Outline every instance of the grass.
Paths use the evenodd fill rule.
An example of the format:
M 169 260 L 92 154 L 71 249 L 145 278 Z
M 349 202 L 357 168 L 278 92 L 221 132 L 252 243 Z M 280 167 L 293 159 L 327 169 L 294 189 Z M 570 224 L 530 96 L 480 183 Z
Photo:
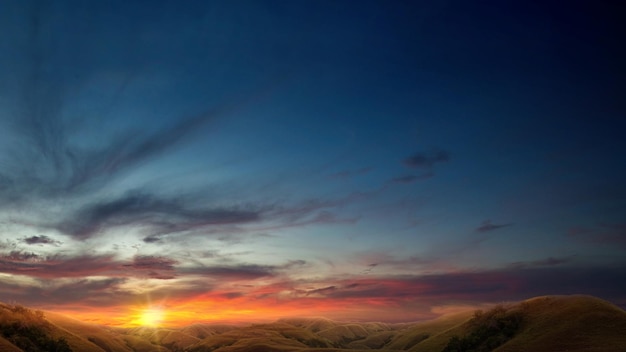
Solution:
M 548 296 L 533 299 L 523 302 L 518 306 L 525 311 L 527 321 L 514 339 L 503 345 L 494 351 L 503 352 L 528 351 L 567 351 L 571 352 L 584 351 L 595 352 L 626 351 L 626 312 L 608 302 L 589 296 Z
M 403 350 L 432 351 L 441 351 L 445 346 L 447 342 L 453 335 L 452 330 L 457 334 L 456 329 L 471 318 L 472 312 L 468 311 L 444 316 L 434 320 L 413 324 L 398 332 L 386 347 L 389 349 Z

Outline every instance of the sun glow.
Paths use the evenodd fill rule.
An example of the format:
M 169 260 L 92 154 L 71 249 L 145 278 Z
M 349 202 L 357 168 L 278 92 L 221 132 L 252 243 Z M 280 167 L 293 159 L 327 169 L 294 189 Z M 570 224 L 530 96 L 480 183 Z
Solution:
M 137 324 L 142 326 L 149 327 L 157 327 L 161 326 L 164 320 L 165 316 L 165 312 L 161 308 L 155 307 L 150 307 L 141 312 L 137 320 Z

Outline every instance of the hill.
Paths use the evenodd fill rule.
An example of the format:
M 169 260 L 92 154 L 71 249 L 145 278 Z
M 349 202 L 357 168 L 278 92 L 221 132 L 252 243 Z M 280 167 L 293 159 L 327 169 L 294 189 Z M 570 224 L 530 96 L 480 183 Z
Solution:
M 18 305 L 12 305 L 0 304 L 0 346 L 2 346 L 2 351 L 47 351 L 68 352 L 72 351 L 101 352 L 103 350 L 93 343 L 58 326 L 49 322 L 41 311 L 34 311 Z
M 432 321 L 399 324 L 339 322 L 321 318 L 283 319 L 273 323 L 242 326 L 196 324 L 176 329 L 154 328 L 137 328 L 127 329 L 98 326 L 49 312 L 36 311 L 17 305 L 0 304 L 0 351 L 13 352 L 79 352 L 252 352 L 256 351 L 273 352 L 298 351 L 302 352 L 375 351 L 443 352 L 474 351 L 516 352 L 523 351 L 584 351 L 599 352 L 626 351 L 626 312 L 610 303 L 590 296 L 544 296 L 517 303 L 498 305 L 484 311 L 469 311 L 441 317 Z
M 431 322 L 417 324 L 399 335 L 386 347 L 393 348 L 403 347 L 412 352 L 442 351 L 446 352 L 461 351 L 494 351 L 499 352 L 540 351 L 567 351 L 571 352 L 594 351 L 611 352 L 626 351 L 626 312 L 610 303 L 595 297 L 577 295 L 573 296 L 547 296 L 530 299 L 519 303 L 497 306 L 485 312 L 477 311 L 468 317 L 444 318 Z M 413 344 L 397 344 L 411 339 L 420 342 Z
M 540 297 L 528 300 L 513 308 L 521 310 L 527 320 L 513 339 L 500 347 L 495 351 L 502 352 L 512 352 L 525 350 L 542 351 L 568 351 L 572 352 L 581 351 L 626 351 L 626 312 L 613 304 L 597 298 L 586 296 L 559 296 L 557 297 Z

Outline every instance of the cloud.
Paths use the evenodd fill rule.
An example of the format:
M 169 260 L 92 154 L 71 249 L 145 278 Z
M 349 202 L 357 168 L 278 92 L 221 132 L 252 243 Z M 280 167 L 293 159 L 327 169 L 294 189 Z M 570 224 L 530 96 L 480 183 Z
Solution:
M 11 251 L 9 254 L 3 257 L 2 258 L 9 261 L 16 262 L 27 262 L 39 259 L 41 258 L 40 256 L 32 252 L 16 251 Z
M 280 268 L 285 269 L 290 269 L 296 267 L 300 267 L 305 265 L 308 263 L 304 260 L 289 260 L 287 263 L 281 266 L 280 267 Z
M 136 127 L 122 123 L 113 116 L 108 116 L 98 109 L 101 105 L 114 104 L 134 74 L 127 68 L 111 67 L 99 58 L 90 63 L 87 56 L 75 55 L 75 50 L 66 51 L 54 48 L 65 45 L 64 31 L 60 26 L 51 32 L 45 30 L 49 16 L 45 16 L 46 12 L 38 5 L 24 14 L 28 19 L 23 29 L 24 42 L 15 55 L 24 55 L 7 85 L 14 84 L 15 99 L 7 98 L 14 104 L 5 108 L 2 127 L 11 137 L 0 149 L 1 168 L 0 173 L 0 207 L 12 210 L 15 205 L 35 208 L 27 215 L 37 219 L 66 218 L 72 216 L 65 213 L 75 206 L 84 211 L 76 216 L 88 215 L 89 219 L 65 219 L 55 228 L 78 239 L 87 238 L 108 221 L 120 217 L 103 205 L 99 208 L 95 205 L 103 194 L 114 194 L 116 190 L 115 180 L 149 162 L 161 159 L 180 146 L 194 141 L 201 131 L 218 117 L 226 115 L 240 106 L 247 104 L 252 99 L 222 99 L 223 103 L 194 108 L 197 113 L 175 113 L 168 119 L 157 119 L 171 123 Z M 95 108 L 87 114 L 75 110 L 83 101 L 82 92 L 89 91 L 101 76 L 118 77 L 106 82 L 115 93 L 109 102 L 106 91 L 96 103 L 89 101 Z M 118 129 L 107 131 L 92 117 L 102 114 Z M 217 217 L 228 216 L 231 209 L 207 209 L 211 214 L 202 214 Z M 111 200 L 111 205 L 129 206 L 122 200 Z M 46 203 L 60 204 L 62 200 L 65 208 L 46 207 Z M 63 67 L 63 70 L 50 70 L 49 67 Z M 40 244 L 54 244 L 45 242 L 32 238 Z M 78 115 L 89 115 L 83 118 L 70 117 Z M 90 42 L 76 44 L 90 46 Z M 182 227 L 194 225 L 188 222 Z
M 57 255 L 45 256 L 30 252 L 20 251 L 13 251 L 0 257 L 0 272 L 28 276 L 32 278 L 47 279 L 70 278 L 100 276 L 115 278 L 130 277 L 172 278 L 175 276 L 174 267 L 178 262 L 170 258 L 147 256 L 136 256 L 131 263 L 117 260 L 111 255 L 83 255 L 74 257 Z
M 48 244 L 57 245 L 61 244 L 61 242 L 44 235 L 40 235 L 42 236 L 34 236 L 28 237 L 23 239 L 23 242 L 30 245 L 35 244 Z
M 275 266 L 269 266 L 250 264 L 238 264 L 240 265 L 226 266 L 207 266 L 185 267 L 178 269 L 182 274 L 191 275 L 197 275 L 204 276 L 216 279 L 233 281 L 250 280 L 275 276 Z
M 362 271 L 362 274 L 369 274 L 380 264 L 376 263 L 374 263 L 367 265 L 367 268 Z
M 159 256 L 135 256 L 132 264 L 125 265 L 135 269 L 139 269 L 146 270 L 144 269 L 159 270 L 173 270 L 175 265 L 179 263 L 178 261 L 170 258 Z
M 45 258 L 37 254 L 25 252 L 12 252 L 8 254 L 0 257 L 0 272 L 20 275 L 24 275 L 37 278 L 58 278 L 114 275 L 120 271 L 120 264 L 114 260 L 112 256 L 90 256 L 86 255 L 77 257 L 51 256 Z
M 615 246 L 626 249 L 626 223 L 614 223 L 610 224 L 606 223 L 602 223 L 592 227 L 574 227 L 568 230 L 568 235 L 571 237 L 584 242 L 591 243 L 609 245 Z
M 352 224 L 358 221 L 360 217 L 339 217 L 330 210 L 361 199 L 364 195 L 352 194 L 342 198 L 331 200 L 313 199 L 294 204 L 261 204 L 247 203 L 241 206 L 231 206 L 211 205 L 194 195 L 183 195 L 171 196 L 159 195 L 145 191 L 129 191 L 117 197 L 81 204 L 76 209 L 66 210 L 62 219 L 54 222 L 43 223 L 36 219 L 20 224 L 42 230 L 54 229 L 77 240 L 83 241 L 114 228 L 123 227 L 133 227 L 147 234 L 143 238 L 143 242 L 155 244 L 162 243 L 166 235 L 186 232 L 208 234 L 219 234 L 225 241 L 238 233 L 257 232 L 318 224 Z M 257 224 L 244 230 L 240 225 Z
M 121 278 L 107 278 L 105 279 L 80 279 L 55 287 L 49 288 L 45 287 L 34 292 L 39 291 L 40 298 L 37 303 L 46 302 L 46 304 L 55 303 L 81 302 L 81 303 L 96 307 L 101 306 L 109 306 L 121 302 L 128 301 L 132 293 L 123 290 L 120 286 L 128 280 Z
M 406 257 L 399 258 L 395 256 L 390 252 L 382 250 L 378 250 L 374 251 L 370 251 L 357 253 L 354 260 L 367 267 L 360 273 L 365 274 L 370 274 L 376 267 L 378 272 L 388 270 L 386 269 L 391 269 L 395 272 L 410 272 L 418 269 L 423 272 L 424 270 L 439 269 L 440 259 L 436 258 L 429 258 L 415 255 Z
M 18 246 L 17 245 L 14 241 L 10 241 L 9 239 L 0 239 L 0 249 L 14 249 Z
M 170 258 L 159 256 L 135 256 L 131 264 L 125 264 L 124 266 L 140 271 L 144 271 L 148 277 L 156 279 L 168 280 L 176 277 L 175 270 L 175 265 L 179 264 L 178 261 Z
M 391 179 L 390 182 L 394 183 L 403 184 L 409 184 L 419 180 L 425 180 L 433 177 L 434 173 L 430 172 L 418 175 L 412 175 L 414 174 L 402 176 Z
M 482 233 L 489 232 L 495 230 L 513 225 L 512 223 L 500 224 L 494 224 L 489 220 L 485 220 L 480 226 L 475 229 L 476 232 Z
M 162 242 L 162 238 L 160 236 L 156 235 L 150 235 L 145 237 L 141 240 L 146 243 L 157 243 Z
M 239 263 L 228 265 L 205 265 L 193 260 L 185 262 L 166 256 L 136 255 L 130 260 L 118 260 L 112 255 L 98 255 L 64 256 L 60 255 L 44 256 L 35 253 L 24 251 L 12 251 L 0 256 L 0 272 L 25 276 L 42 279 L 50 279 L 88 277 L 95 276 L 117 278 L 152 278 L 159 279 L 188 278 L 198 276 L 226 281 L 252 280 L 262 278 L 272 278 L 282 273 L 307 264 L 304 260 L 291 260 L 281 265 L 262 265 Z
M 118 137 L 109 145 L 108 149 L 101 149 L 94 152 L 81 154 L 77 153 L 72 155 L 80 155 L 80 159 L 75 157 L 73 174 L 68 185 L 72 188 L 103 178 L 107 179 L 125 170 L 140 164 L 154 157 L 159 156 L 181 143 L 189 141 L 187 137 L 218 115 L 223 111 L 219 107 L 189 118 L 182 118 L 174 125 L 151 134 L 145 134 L 133 132 Z
M 277 204 L 273 206 L 267 214 L 271 218 L 287 223 L 292 223 L 297 222 L 314 214 L 318 215 L 325 211 L 328 213 L 328 209 L 342 207 L 353 203 L 362 201 L 370 195 L 368 194 L 359 192 L 355 192 L 335 199 L 308 199 L 290 204 Z
M 462 304 L 467 305 L 520 300 L 541 295 L 568 294 L 576 293 L 593 295 L 621 304 L 626 304 L 626 267 L 622 265 L 586 267 L 566 266 L 567 262 L 573 264 L 569 258 L 548 258 L 525 263 L 515 263 L 498 269 L 446 272 L 434 274 L 370 275 L 353 278 L 339 277 L 322 277 L 291 280 L 288 275 L 279 275 L 279 271 L 291 266 L 291 262 L 276 267 L 241 264 L 228 266 L 180 267 L 172 258 L 152 256 L 137 256 L 121 270 L 140 270 L 142 275 L 131 277 L 110 277 L 106 279 L 86 279 L 75 277 L 61 279 L 40 275 L 34 276 L 37 284 L 27 283 L 14 278 L 0 284 L 0 294 L 6 299 L 39 304 L 79 305 L 114 306 L 140 301 L 148 293 L 153 300 L 166 299 L 175 307 L 177 302 L 188 301 L 196 308 L 200 298 L 214 303 L 222 300 L 235 301 L 236 307 L 260 307 L 289 311 L 288 307 L 303 307 L 309 314 L 312 309 L 341 309 L 342 314 L 350 314 L 352 307 L 371 319 L 372 314 L 378 315 L 391 309 L 411 310 L 416 305 L 429 307 Z M 174 281 L 155 286 L 143 285 L 140 277 L 156 278 L 148 274 L 153 270 L 161 271 L 162 275 L 173 274 L 174 268 L 178 275 Z M 35 262 L 39 259 L 16 253 L 13 261 Z M 128 289 L 137 286 L 143 290 Z M 388 313 L 386 319 L 393 319 Z
M 450 161 L 450 156 L 448 152 L 443 150 L 436 149 L 426 152 L 417 152 L 407 158 L 403 160 L 404 165 L 413 168 L 418 168 L 431 169 L 435 164 Z
M 220 207 L 191 207 L 192 199 L 159 197 L 151 194 L 135 192 L 130 192 L 118 198 L 86 205 L 64 220 L 48 226 L 77 239 L 84 240 L 110 227 L 135 225 L 150 228 L 151 234 L 143 240 L 148 243 L 154 243 L 159 241 L 158 235 L 179 232 L 201 227 L 248 223 L 260 219 L 261 209 L 244 209 L 237 207 L 226 208 Z
M 74 88 L 75 83 L 71 84 L 57 77 L 47 77 L 40 66 L 45 63 L 33 62 L 27 69 L 21 103 L 22 107 L 12 118 L 13 134 L 20 143 L 15 143 L 10 153 L 6 153 L 2 172 L 0 174 L 0 197 L 5 201 L 14 201 L 28 199 L 33 196 L 46 198 L 63 195 L 82 194 L 100 190 L 122 173 L 157 157 L 161 157 L 181 144 L 191 141 L 193 134 L 211 121 L 231 108 L 228 104 L 210 108 L 193 116 L 179 116 L 174 123 L 154 131 L 129 129 L 98 145 L 80 146 L 74 140 L 76 135 L 88 132 L 97 133 L 94 126 L 90 126 L 88 122 L 69 121 L 62 116 L 63 108 L 69 104 L 65 92 Z M 85 72 L 86 80 L 95 72 Z
M 555 266 L 571 262 L 575 258 L 572 256 L 568 257 L 549 257 L 544 259 L 532 261 L 518 262 L 511 263 L 510 266 L 516 268 L 542 267 L 549 266 Z
M 227 292 L 222 294 L 221 295 L 221 296 L 227 299 L 232 299 L 239 298 L 245 296 L 245 293 L 241 292 Z
M 354 170 L 344 170 L 330 175 L 331 178 L 336 178 L 341 179 L 346 178 L 350 178 L 361 175 L 369 173 L 374 168 L 370 167 L 364 167 L 366 168 L 362 168 Z
M 594 267 L 567 267 L 556 265 L 525 267 L 510 267 L 493 270 L 456 272 L 428 275 L 385 276 L 331 281 L 324 280 L 328 284 L 320 289 L 306 290 L 294 288 L 294 295 L 305 295 L 310 292 L 321 298 L 342 300 L 355 299 L 371 300 L 375 299 L 390 302 L 396 302 L 417 299 L 423 304 L 438 305 L 462 302 L 473 303 L 500 302 L 504 300 L 519 300 L 541 295 L 566 294 L 576 293 L 593 295 L 617 302 L 626 302 L 626 267 L 620 266 Z
M 329 294 L 333 294 L 331 293 L 338 289 L 337 288 L 336 286 L 329 286 L 325 287 L 316 289 L 308 290 L 304 292 L 305 296 L 313 296 L 317 295 L 326 296 Z
M 220 265 L 206 265 L 202 266 L 198 265 L 191 267 L 179 267 L 179 273 L 187 275 L 198 275 L 216 278 L 222 280 L 252 280 L 260 278 L 270 278 L 279 276 L 280 273 L 299 267 L 305 266 L 307 262 L 300 259 L 286 261 L 286 264 L 276 265 L 239 264 L 226 266 Z
M 0 294 L 6 299 L 30 306 L 38 307 L 45 306 L 46 310 L 55 305 L 64 306 L 82 306 L 86 305 L 92 307 L 114 306 L 120 304 L 129 303 L 133 293 L 121 289 L 121 285 L 125 283 L 127 279 L 121 278 L 89 279 L 83 278 L 78 279 L 62 280 L 51 280 L 47 279 L 40 281 L 38 285 L 26 285 L 15 282 L 4 282 L 0 287 Z

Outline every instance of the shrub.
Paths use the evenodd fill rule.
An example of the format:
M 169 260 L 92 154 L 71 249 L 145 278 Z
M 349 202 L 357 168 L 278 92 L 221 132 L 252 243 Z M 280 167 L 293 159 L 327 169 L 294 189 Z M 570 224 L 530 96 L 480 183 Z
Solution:
M 45 329 L 41 327 L 23 325 L 16 322 L 12 324 L 0 326 L 0 332 L 2 336 L 13 344 L 26 352 L 72 352 L 71 348 L 64 338 L 54 339 L 47 335 Z
M 488 311 L 484 312 L 479 310 L 475 312 L 473 317 L 468 323 L 471 329 L 469 334 L 462 338 L 455 336 L 450 339 L 443 352 L 487 352 L 493 350 L 512 338 L 518 330 L 523 320 L 523 316 L 521 312 L 507 312 L 503 306 L 499 305 Z

